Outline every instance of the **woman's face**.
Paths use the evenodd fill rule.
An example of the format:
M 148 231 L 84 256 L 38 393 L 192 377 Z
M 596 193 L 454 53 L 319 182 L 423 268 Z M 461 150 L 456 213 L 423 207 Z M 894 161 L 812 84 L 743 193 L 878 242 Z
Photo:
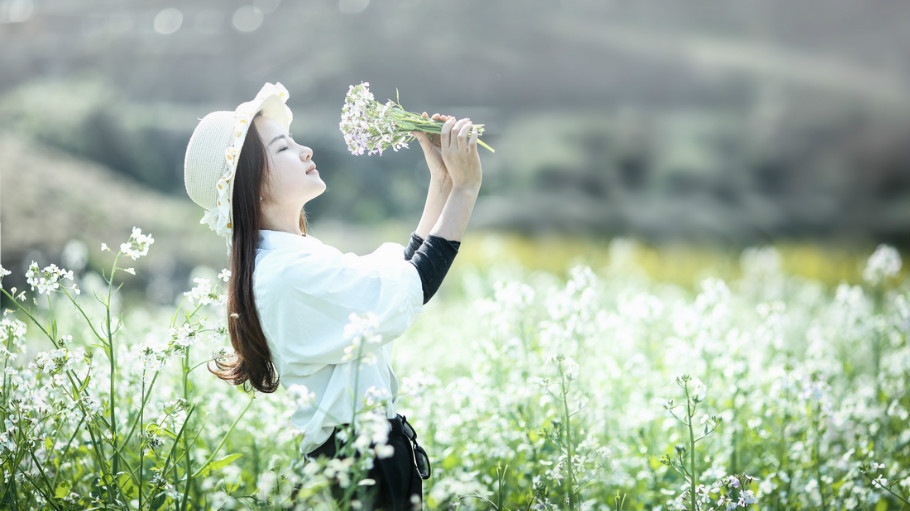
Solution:
M 268 167 L 265 178 L 265 184 L 262 195 L 264 201 L 268 201 L 280 207 L 295 207 L 299 209 L 305 203 L 323 193 L 327 187 L 320 176 L 312 159 L 313 151 L 308 147 L 296 143 L 277 121 L 261 116 L 254 119 L 268 158 Z

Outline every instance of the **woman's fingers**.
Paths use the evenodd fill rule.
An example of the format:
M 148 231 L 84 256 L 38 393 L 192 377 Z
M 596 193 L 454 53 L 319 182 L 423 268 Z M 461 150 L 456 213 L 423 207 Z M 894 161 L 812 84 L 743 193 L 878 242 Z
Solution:
M 476 152 L 477 149 L 478 131 L 476 126 L 471 126 L 471 133 L 469 143 L 469 150 Z
M 450 118 L 446 120 L 441 129 L 440 138 L 441 147 L 446 148 L 451 145 L 452 130 L 455 125 L 455 119 L 450 117 Z
M 456 121 L 452 128 L 450 137 L 449 146 L 452 149 L 464 149 L 464 140 L 461 140 L 462 136 L 462 130 L 465 125 L 470 123 L 469 119 L 465 118 Z
M 418 141 L 425 153 L 430 151 L 432 148 L 432 143 L 429 139 L 425 133 L 417 131 L 411 132 L 411 133 Z
M 459 129 L 458 133 L 457 138 L 458 149 L 462 151 L 467 151 L 468 136 L 471 130 L 472 126 L 470 119 L 464 119 L 462 124 Z
M 440 146 L 444 149 L 455 149 L 466 152 L 471 144 L 476 145 L 477 137 L 476 131 L 470 119 L 466 118 L 458 120 L 450 116 L 439 116 L 442 118 L 447 118 L 441 130 L 440 141 Z

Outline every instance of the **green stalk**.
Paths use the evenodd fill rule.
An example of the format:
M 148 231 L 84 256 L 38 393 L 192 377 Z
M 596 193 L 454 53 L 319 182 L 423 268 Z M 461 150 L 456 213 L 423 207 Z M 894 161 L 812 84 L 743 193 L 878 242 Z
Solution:
M 253 403 L 254 399 L 252 396 L 247 405 L 241 413 L 237 417 L 231 425 L 229 429 L 222 438 L 219 444 L 212 452 L 209 457 L 191 477 L 194 479 L 199 476 L 201 472 L 214 458 L 217 453 L 225 443 L 228 437 Z
M 872 482 L 873 486 L 877 487 L 887 492 L 900 501 L 909 506 L 910 506 L 910 501 L 900 495 L 896 493 L 890 488 L 886 486 L 881 485 L 881 483 L 877 483 L 874 479 L 866 474 L 863 474 Z
M 72 295 L 70 295 L 66 288 L 61 288 L 67 297 L 86 321 L 86 323 L 90 328 L 92 332 L 99 341 L 104 342 L 104 337 L 100 335 L 97 331 L 94 325 L 85 312 Z
M 361 341 L 358 347 L 357 355 L 354 360 L 356 364 L 355 369 L 355 374 L 352 404 L 352 411 L 351 434 L 353 435 L 356 427 L 357 407 L 357 400 L 362 356 L 365 344 L 365 339 L 361 337 Z M 346 504 L 350 502 L 353 496 L 354 492 L 358 490 L 359 485 L 353 484 L 346 491 L 344 497 L 344 503 Z M 336 435 L 335 444 L 336 442 L 336 456 L 340 446 L 340 443 Z
M 814 462 L 816 475 L 821 503 L 821 509 L 825 509 L 827 508 L 823 483 L 820 469 L 821 464 L 820 457 L 820 425 L 821 403 L 819 400 L 816 404 L 815 416 L 813 418 L 813 424 L 815 432 L 814 451 Z
M 144 466 L 144 454 L 143 443 L 140 439 L 139 448 L 139 482 L 138 491 L 139 495 L 138 500 L 138 509 L 141 511 L 143 498 L 143 484 L 144 476 L 143 472 Z M 145 386 L 145 368 L 143 368 L 141 379 L 142 386 L 141 391 L 141 404 L 139 414 L 139 423 L 143 423 L 143 414 L 146 397 Z M 128 440 L 128 437 L 124 442 L 124 446 Z
M 5 424 L 6 416 L 4 411 L 8 404 L 9 393 L 5 390 L 8 389 L 11 382 L 7 376 L 6 370 L 9 363 L 9 358 L 4 361 L 3 379 L 2 394 L 2 406 L 0 406 L 0 424 Z M 7 335 L 6 350 L 11 353 L 12 351 L 12 327 L 7 328 Z
M 428 119 L 407 110 L 396 104 L 395 113 L 399 114 L 396 120 L 398 125 L 405 131 L 419 131 L 432 134 L 441 134 L 441 128 L 445 122 Z M 495 153 L 494 149 L 479 139 L 479 133 L 477 143 L 491 152 Z M 478 129 L 482 129 L 484 124 L 474 124 Z
M 687 400 L 687 416 L 688 420 L 686 422 L 688 427 L 690 439 L 690 463 L 691 499 L 693 511 L 698 511 L 696 492 L 698 481 L 698 475 L 696 471 L 695 454 L 695 442 L 694 431 L 692 425 L 692 419 L 694 416 L 694 408 L 688 392 L 687 383 L 684 388 Z
M 137 426 L 141 421 L 144 408 L 151 396 L 151 391 L 160 372 L 157 370 L 149 385 L 148 391 L 144 393 L 144 398 L 141 399 L 140 411 L 133 423 L 120 448 L 121 452 L 124 449 L 135 432 Z M 143 388 L 145 384 L 143 379 Z
M 181 511 L 185 511 L 188 497 L 190 483 L 192 479 L 190 476 L 192 470 L 190 446 L 188 440 L 189 429 L 184 428 L 183 442 L 186 455 L 186 480 L 184 485 L 183 500 L 180 507 Z M 187 404 L 189 401 L 189 386 L 188 377 L 189 355 L 190 348 L 187 346 L 184 352 L 184 357 L 182 361 L 183 377 L 183 383 L 184 399 Z M 189 417 L 186 418 L 188 423 Z
M 53 486 L 50 485 L 50 481 L 38 460 L 35 456 L 33 451 L 29 451 L 30 456 L 35 465 L 38 470 L 41 477 L 48 486 L 48 491 L 53 492 L 55 491 Z M 49 503 L 54 509 L 58 510 L 60 509 L 53 500 L 49 499 L 45 496 Z M 41 491 L 39 487 L 36 486 L 37 491 Z M 44 495 L 44 492 L 41 493 Z
M 562 361 L 558 366 L 561 379 L 561 388 L 562 398 L 565 420 L 565 431 L 567 458 L 567 468 L 569 476 L 569 507 L 570 511 L 574 511 L 576 505 L 575 484 L 576 486 L 573 457 L 574 459 L 574 447 L 571 436 L 571 416 L 568 406 L 568 392 L 566 379 L 562 367 Z
M 32 485 L 44 498 L 50 505 L 54 506 L 54 509 L 59 509 L 53 502 L 53 501 L 45 492 L 41 490 L 40 486 L 29 476 L 27 472 L 23 471 L 22 473 L 24 477 L 26 477 Z
M 7 494 L 12 490 L 13 501 L 16 505 L 16 509 L 19 509 L 18 505 L 19 499 L 17 496 L 17 487 L 15 477 L 15 473 L 24 457 L 24 453 L 21 453 L 18 449 L 20 443 L 16 442 L 17 450 L 15 459 L 11 465 L 10 479 L 12 483 L 8 488 L 0 500 L 1 501 L 5 499 Z
M 354 359 L 356 363 L 354 385 L 353 391 L 354 395 L 352 401 L 352 427 L 355 425 L 357 408 L 357 400 L 361 363 L 361 359 L 365 343 L 365 339 L 362 338 L 359 346 L 356 358 Z
M 73 434 L 70 438 L 65 447 L 60 455 L 61 460 L 65 457 L 73 441 L 78 434 L 80 428 L 85 421 L 86 416 L 84 413 L 79 424 L 75 427 Z M 55 474 L 55 476 L 52 485 L 55 489 L 61 473 L 59 469 Z
M 167 473 L 170 469 L 168 465 L 173 457 L 175 459 L 174 466 L 175 471 L 178 463 L 176 459 L 175 452 L 179 443 L 175 440 L 174 444 L 172 445 L 167 457 L 164 462 L 163 467 L 160 473 Z M 191 406 L 187 412 L 187 417 L 181 427 L 180 431 L 177 432 L 176 437 L 179 438 L 182 434 L 187 424 L 187 422 L 192 413 L 196 408 Z M 155 492 L 160 488 L 160 485 L 155 485 L 152 491 Z
M 115 377 L 116 371 L 116 357 L 115 348 L 113 342 L 113 333 L 111 330 L 111 315 L 110 311 L 112 290 L 113 286 L 113 279 L 117 266 L 116 267 L 121 251 L 115 257 L 108 284 L 108 288 L 107 299 L 105 304 L 106 314 L 106 325 L 107 343 L 109 350 L 110 372 L 110 400 L 111 430 L 113 445 L 112 468 L 112 476 L 115 477 L 119 470 L 119 457 L 117 433 L 116 412 Z

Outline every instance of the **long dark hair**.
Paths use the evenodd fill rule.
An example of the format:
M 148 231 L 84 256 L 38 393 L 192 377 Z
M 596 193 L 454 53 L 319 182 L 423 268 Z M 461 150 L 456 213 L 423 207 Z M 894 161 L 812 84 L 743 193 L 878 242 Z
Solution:
M 261 217 L 261 196 L 268 170 L 267 155 L 255 123 L 251 121 L 247 135 L 239 155 L 232 200 L 233 223 L 232 230 L 231 277 L 228 286 L 227 313 L 228 331 L 235 355 L 231 361 L 214 360 L 218 370 L 209 369 L 214 375 L 235 385 L 243 385 L 245 390 L 249 390 L 248 384 L 260 392 L 271 393 L 278 389 L 279 378 L 272 361 L 269 347 L 260 323 L 253 291 L 253 277 Z M 301 228 L 305 230 L 305 216 L 301 211 Z

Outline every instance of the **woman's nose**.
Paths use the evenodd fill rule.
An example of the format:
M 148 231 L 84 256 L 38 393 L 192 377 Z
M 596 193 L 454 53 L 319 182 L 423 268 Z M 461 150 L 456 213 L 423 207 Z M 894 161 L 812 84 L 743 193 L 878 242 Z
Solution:
M 302 161 L 306 161 L 311 160 L 313 153 L 312 149 L 306 146 L 302 146 L 302 149 L 300 153 L 300 157 Z

